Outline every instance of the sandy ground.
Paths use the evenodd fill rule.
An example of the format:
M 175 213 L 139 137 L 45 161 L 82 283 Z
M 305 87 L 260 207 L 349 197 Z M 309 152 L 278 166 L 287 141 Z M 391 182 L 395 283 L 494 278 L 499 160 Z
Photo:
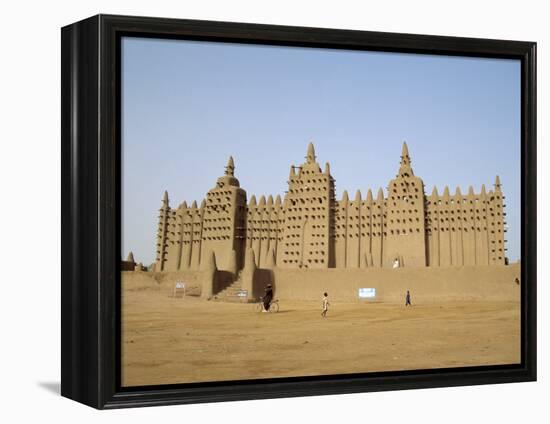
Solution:
M 327 319 L 320 316 L 321 302 L 281 302 L 278 314 L 254 313 L 253 305 L 206 301 L 195 297 L 171 298 L 166 291 L 140 287 L 123 291 L 122 366 L 122 385 L 129 386 L 347 373 L 516 363 L 520 362 L 520 335 L 519 302 L 481 302 L 433 304 L 421 304 L 406 308 L 402 305 L 375 303 L 340 303 L 332 299 Z

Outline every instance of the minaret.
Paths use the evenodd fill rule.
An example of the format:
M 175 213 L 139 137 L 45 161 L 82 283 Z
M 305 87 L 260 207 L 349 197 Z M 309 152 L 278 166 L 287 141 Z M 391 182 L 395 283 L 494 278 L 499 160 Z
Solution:
M 398 175 L 388 183 L 387 214 L 388 218 L 386 230 L 386 239 L 384 263 L 388 266 L 393 266 L 394 261 L 398 259 L 408 267 L 426 267 L 425 226 L 425 216 L 424 185 L 422 180 L 414 175 L 411 165 L 411 161 L 407 144 L 403 142 Z
M 316 158 L 314 146 L 312 142 L 311 141 L 308 145 L 306 159 L 306 163 L 310 164 L 316 162 Z
M 399 175 L 404 176 L 413 176 L 414 174 L 411 166 L 411 162 L 408 149 L 406 142 L 403 142 L 402 149 L 401 159 L 400 164 Z
M 233 272 L 237 263 L 237 270 L 241 268 L 244 258 L 244 247 L 246 238 L 246 193 L 240 186 L 239 180 L 235 176 L 235 163 L 233 157 L 229 156 L 223 175 L 218 178 L 214 187 L 208 191 L 205 204 L 200 206 L 200 214 L 204 217 L 201 242 L 201 250 L 205 252 L 213 251 L 217 260 L 217 264 L 220 270 Z M 235 250 L 235 261 L 232 256 Z
M 501 184 L 499 176 L 497 175 L 495 179 L 495 183 L 494 185 L 495 189 L 495 192 L 501 192 Z
M 284 268 L 327 268 L 332 258 L 329 237 L 329 231 L 331 231 L 331 221 L 334 185 L 327 168 L 324 174 L 316 160 L 315 149 L 313 143 L 309 143 L 306 150 L 305 162 L 296 167 L 292 166 L 290 170 L 287 193 L 284 199 L 284 221 L 281 240 L 285 248 L 281 255 L 277 254 L 278 265 Z M 294 169 L 298 167 L 298 173 Z
M 230 156 L 227 163 L 225 171 L 225 175 L 227 175 L 233 177 L 235 168 L 234 161 L 232 156 Z

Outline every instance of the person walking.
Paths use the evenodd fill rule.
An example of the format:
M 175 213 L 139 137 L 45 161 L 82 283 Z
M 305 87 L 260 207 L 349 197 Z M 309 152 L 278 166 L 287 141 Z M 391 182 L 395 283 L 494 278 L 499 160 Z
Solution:
M 328 297 L 328 293 L 325 292 L 324 295 L 323 299 L 322 304 L 323 309 L 321 315 L 324 319 L 325 318 L 327 313 L 329 304 Z
M 409 290 L 407 290 L 405 298 L 406 299 L 406 303 L 405 306 L 412 306 L 411 302 L 411 298 Z

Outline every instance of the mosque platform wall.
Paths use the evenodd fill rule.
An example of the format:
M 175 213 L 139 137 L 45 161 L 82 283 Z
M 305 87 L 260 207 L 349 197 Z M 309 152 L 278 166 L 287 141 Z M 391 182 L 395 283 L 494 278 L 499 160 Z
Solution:
M 410 290 L 413 302 L 418 304 L 427 303 L 457 301 L 520 301 L 520 286 L 514 280 L 520 277 L 520 265 L 515 263 L 510 265 L 407 268 L 390 269 L 384 268 L 360 269 L 286 269 L 276 268 L 270 273 L 262 273 L 262 268 L 256 271 L 255 285 L 264 287 L 268 282 L 273 283 L 276 298 L 281 300 L 283 308 L 285 300 L 320 300 L 326 290 L 336 309 L 338 302 L 358 301 L 358 288 L 376 288 L 376 298 L 364 302 L 403 302 L 406 290 Z M 186 283 L 186 290 L 189 295 L 199 296 L 201 292 L 202 278 L 202 271 L 187 270 L 175 272 L 122 272 L 123 291 L 150 288 L 161 290 L 170 295 L 176 282 L 181 281 Z
M 151 272 L 125 271 L 121 272 L 122 294 L 126 290 L 136 290 L 151 289 L 165 292 L 167 296 L 172 294 L 176 282 L 186 282 L 186 294 L 199 296 L 201 292 L 201 285 L 202 271 L 192 270 L 184 270 L 186 271 L 162 272 Z
M 427 303 L 451 301 L 520 301 L 520 286 L 513 280 L 520 277 L 520 264 L 507 265 L 480 266 L 405 268 L 392 269 L 384 268 L 360 269 L 332 269 L 318 270 L 282 269 L 278 268 L 274 269 L 274 277 L 275 297 L 282 300 L 284 306 L 284 300 L 320 300 L 327 291 L 336 309 L 337 302 L 358 301 L 358 288 L 376 288 L 376 295 L 375 302 L 404 302 L 406 290 L 410 290 L 413 301 L 419 303 Z

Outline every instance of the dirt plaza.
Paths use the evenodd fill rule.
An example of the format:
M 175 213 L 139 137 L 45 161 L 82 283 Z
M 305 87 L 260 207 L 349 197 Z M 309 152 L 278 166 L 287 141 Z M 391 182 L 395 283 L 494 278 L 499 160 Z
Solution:
M 321 301 L 280 301 L 280 311 L 276 314 L 255 312 L 252 304 L 206 301 L 194 296 L 172 297 L 169 289 L 163 285 L 123 284 L 122 315 L 122 386 L 132 386 L 318 375 L 519 363 L 520 359 L 520 301 L 457 301 L 416 303 L 413 292 L 413 307 L 406 307 L 400 303 L 378 303 L 340 302 L 332 297 L 327 319 L 320 317 Z

